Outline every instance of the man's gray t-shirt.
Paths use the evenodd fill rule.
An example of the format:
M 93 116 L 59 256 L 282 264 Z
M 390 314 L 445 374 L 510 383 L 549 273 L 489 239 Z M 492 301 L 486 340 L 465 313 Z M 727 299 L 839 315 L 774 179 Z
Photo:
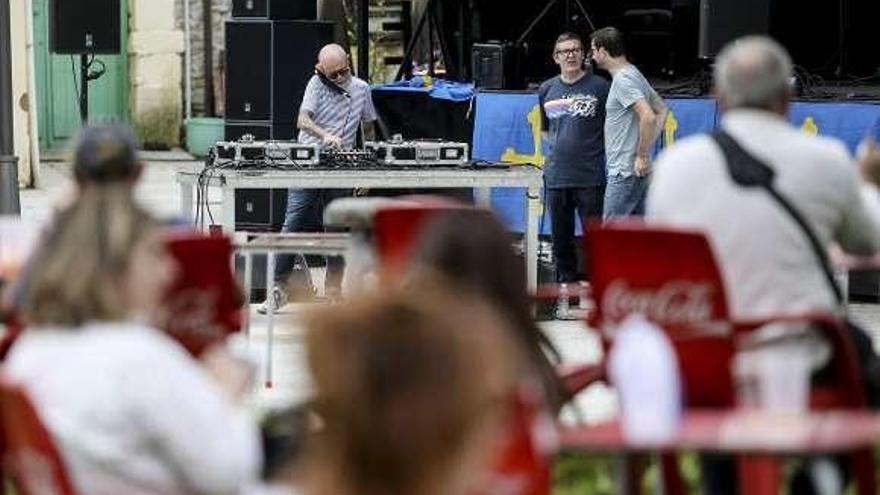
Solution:
M 353 76 L 343 88 L 349 94 L 347 96 L 327 86 L 316 74 L 309 81 L 306 87 L 299 112 L 308 112 L 317 126 L 341 138 L 343 142 L 343 148 L 354 148 L 358 131 L 361 122 L 371 122 L 377 119 L 368 83 Z M 322 138 L 301 129 L 298 135 L 298 142 L 310 144 L 323 144 Z
M 607 170 L 609 176 L 629 176 L 633 174 L 635 159 L 639 137 L 639 124 L 637 115 L 633 107 L 639 99 L 645 99 L 648 104 L 655 108 L 660 101 L 660 97 L 636 67 L 629 64 L 613 77 L 606 105 L 605 133 L 605 143 Z

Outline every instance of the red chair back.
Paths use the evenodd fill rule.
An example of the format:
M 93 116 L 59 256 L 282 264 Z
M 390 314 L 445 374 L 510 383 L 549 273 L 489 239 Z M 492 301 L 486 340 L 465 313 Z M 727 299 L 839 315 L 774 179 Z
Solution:
M 517 398 L 505 440 L 494 460 L 489 479 L 492 488 L 475 490 L 478 495 L 498 492 L 497 486 L 503 486 L 503 492 L 518 495 L 549 495 L 551 478 L 549 453 L 542 451 L 538 437 L 543 409 L 542 399 L 523 396 Z M 374 216 L 373 223 L 374 244 L 378 261 L 383 273 L 384 281 L 392 284 L 398 282 L 407 269 L 414 251 L 425 229 L 438 215 L 452 211 L 471 208 L 463 204 L 443 199 L 423 198 L 420 202 L 380 209 Z
M 477 495 L 502 492 L 514 495 L 550 495 L 552 475 L 550 457 L 556 446 L 555 431 L 547 432 L 547 428 L 552 428 L 542 403 L 543 399 L 537 396 L 531 397 L 521 394 L 514 402 L 505 439 L 493 466 L 488 481 L 491 487 L 478 491 Z M 504 490 L 497 490 L 500 485 Z
M 0 430 L 3 440 L 3 467 L 6 475 L 10 477 L 18 495 L 75 495 L 75 491 L 60 455 L 49 433 L 44 426 L 28 396 L 22 388 L 4 379 L 0 379 Z
M 384 281 L 392 283 L 397 282 L 406 270 L 413 252 L 426 225 L 439 214 L 453 210 L 467 208 L 468 206 L 448 200 L 440 199 L 424 199 L 420 202 L 409 203 L 398 206 L 383 208 L 375 213 L 373 221 L 373 228 L 374 244 L 378 261 L 383 273 Z
M 612 338 L 616 326 L 630 314 L 640 313 L 666 330 L 676 349 L 683 378 L 686 404 L 690 407 L 729 407 L 734 405 L 734 390 L 730 369 L 734 346 L 723 281 L 710 246 L 702 233 L 659 228 L 630 222 L 591 226 L 586 237 L 587 260 L 596 307 L 591 316 L 591 326 L 601 329 L 605 338 Z
M 224 340 L 228 335 L 239 331 L 242 327 L 242 316 L 243 295 L 232 270 L 232 244 L 227 236 L 207 236 L 197 233 L 172 233 L 166 239 L 166 249 L 177 262 L 177 277 L 166 294 L 165 301 L 169 313 L 160 326 L 168 332 L 194 355 L 198 355 L 213 343 Z

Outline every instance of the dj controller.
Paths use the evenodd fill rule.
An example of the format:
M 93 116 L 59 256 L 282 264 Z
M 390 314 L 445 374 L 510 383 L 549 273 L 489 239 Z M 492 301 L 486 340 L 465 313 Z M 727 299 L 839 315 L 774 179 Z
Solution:
M 323 148 L 316 144 L 308 144 L 291 141 L 257 141 L 247 134 L 241 140 L 217 142 L 212 148 L 205 165 L 210 168 L 257 169 L 355 169 L 359 168 L 392 169 L 463 168 L 507 168 L 506 164 L 469 160 L 469 144 L 437 140 L 425 140 L 405 141 L 397 134 L 391 141 L 367 141 L 361 149 L 344 149 L 332 147 Z

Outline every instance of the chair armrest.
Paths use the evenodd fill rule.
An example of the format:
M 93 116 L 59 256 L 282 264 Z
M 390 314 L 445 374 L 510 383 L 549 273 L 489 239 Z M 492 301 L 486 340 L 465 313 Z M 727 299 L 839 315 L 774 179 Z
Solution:
M 562 402 L 569 402 L 572 398 L 592 384 L 607 381 L 607 375 L 605 361 L 598 364 L 594 364 L 561 366 L 557 367 L 557 373 L 562 384 L 565 395 Z
M 847 401 L 851 407 L 862 408 L 868 405 L 861 366 L 849 329 L 845 320 L 827 313 L 813 312 L 798 314 L 782 315 L 760 319 L 733 322 L 734 334 L 738 344 L 752 332 L 766 325 L 776 323 L 807 323 L 819 328 L 832 347 L 832 364 L 835 373 L 841 381 L 848 384 Z M 774 338 L 763 340 L 757 345 L 753 343 L 748 345 L 758 347 L 773 344 L 785 340 L 787 336 L 779 336 Z

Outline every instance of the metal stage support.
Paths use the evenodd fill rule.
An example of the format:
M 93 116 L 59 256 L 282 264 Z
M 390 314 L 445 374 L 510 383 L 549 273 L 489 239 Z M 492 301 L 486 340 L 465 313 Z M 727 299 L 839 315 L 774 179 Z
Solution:
M 369 44 L 370 40 L 369 25 L 369 0 L 359 0 L 358 5 L 358 28 L 357 32 L 358 40 L 358 50 L 357 71 L 358 77 L 369 82 Z
M 571 14 L 570 14 L 572 1 L 583 16 L 590 28 L 591 32 L 597 30 L 589 13 L 580 0 L 562 0 L 564 3 L 563 8 L 565 9 L 566 29 L 570 29 Z M 542 10 L 533 20 L 516 41 L 517 46 L 524 43 L 534 29 L 543 19 L 556 4 L 560 0 L 549 0 Z

